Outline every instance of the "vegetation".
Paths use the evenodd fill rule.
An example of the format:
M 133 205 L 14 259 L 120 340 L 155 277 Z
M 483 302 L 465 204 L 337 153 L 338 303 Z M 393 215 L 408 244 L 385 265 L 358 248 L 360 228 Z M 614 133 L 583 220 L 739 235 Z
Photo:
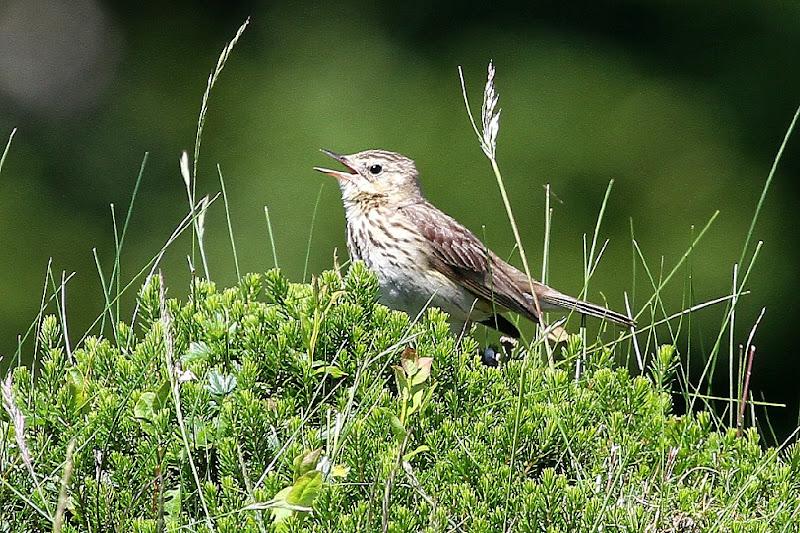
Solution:
M 40 336 L 41 371 L 18 367 L 5 385 L 0 461 L 0 529 L 7 531 L 50 530 L 59 507 L 64 509 L 64 531 L 132 530 L 265 531 L 488 531 L 790 531 L 797 526 L 800 503 L 800 448 L 762 449 L 755 429 L 737 437 L 735 430 L 718 431 L 714 416 L 707 412 L 682 416 L 671 415 L 670 386 L 676 351 L 662 345 L 643 374 L 633 375 L 613 362 L 627 342 L 583 346 L 578 335 L 572 337 L 551 369 L 540 348 L 495 370 L 481 365 L 476 342 L 467 337 L 458 348 L 441 313 L 433 309 L 417 321 L 375 303 L 376 279 L 358 263 L 342 277 L 338 271 L 325 272 L 311 284 L 289 283 L 277 270 L 244 276 L 238 286 L 218 291 L 211 282 L 195 279 L 188 302 L 165 299 L 162 280 L 156 275 L 140 291 L 138 323 L 116 325 L 116 342 L 94 336 L 68 352 L 55 316 L 44 318 Z
M 434 308 L 415 318 L 377 304 L 377 279 L 360 263 L 325 271 L 308 283 L 292 283 L 278 270 L 240 276 L 225 181 L 217 167 L 238 284 L 221 290 L 210 280 L 204 237 L 206 212 L 219 196 L 197 198 L 197 160 L 210 92 L 246 23 L 222 53 L 204 94 L 192 162 L 185 153 L 180 163 L 190 210 L 155 257 L 122 287 L 120 258 L 134 201 L 119 229 L 114 218 L 115 258 L 108 279 L 95 256 L 106 306 L 87 334 L 75 343 L 68 333 L 64 273 L 59 284 L 49 266 L 39 316 L 31 326 L 34 366 L 16 365 L 0 384 L 0 531 L 602 531 L 796 531 L 800 522 L 800 449 L 797 444 L 767 447 L 744 415 L 756 405 L 748 386 L 754 328 L 736 367 L 732 332 L 729 345 L 730 398 L 716 398 L 697 392 L 721 353 L 724 333 L 733 331 L 736 307 L 761 246 L 748 247 L 776 166 L 769 174 L 748 233 L 731 294 L 668 315 L 660 295 L 663 287 L 677 273 L 709 226 L 698 232 L 691 246 L 671 272 L 653 272 L 633 243 L 654 292 L 639 314 L 642 346 L 636 334 L 603 329 L 591 341 L 584 326 L 561 346 L 548 345 L 545 324 L 496 369 L 483 366 L 475 337 L 453 339 L 444 315 Z M 691 385 L 679 360 L 678 337 L 690 312 L 722 301 L 729 304 L 699 385 Z M 492 167 L 526 272 L 531 274 L 495 155 L 499 113 L 491 65 L 479 125 L 469 113 L 473 128 Z M 158 268 L 166 250 L 187 229 L 192 228 L 191 281 L 186 301 L 167 297 L 168 287 Z M 584 293 L 604 251 L 598 232 L 611 188 L 609 184 L 592 238 L 585 238 Z M 728 421 L 706 409 L 674 414 L 672 395 L 678 389 L 689 407 L 708 407 L 713 399 L 725 401 Z M 119 297 L 145 276 L 131 319 L 123 322 Z M 550 211 L 548 204 L 542 279 L 548 274 Z M 669 344 L 658 345 L 656 327 L 668 330 Z M 28 340 L 20 337 L 17 362 Z M 43 315 L 52 302 L 58 313 Z M 134 188 L 135 200 L 145 163 Z

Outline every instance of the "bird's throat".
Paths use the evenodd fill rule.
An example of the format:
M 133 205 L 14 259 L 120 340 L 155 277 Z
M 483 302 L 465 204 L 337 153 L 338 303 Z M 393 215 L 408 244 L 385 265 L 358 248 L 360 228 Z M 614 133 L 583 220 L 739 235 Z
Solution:
M 365 215 L 371 211 L 388 206 L 388 198 L 385 194 L 381 194 L 362 192 L 356 194 L 348 197 L 343 197 L 344 206 L 349 216 L 354 215 Z

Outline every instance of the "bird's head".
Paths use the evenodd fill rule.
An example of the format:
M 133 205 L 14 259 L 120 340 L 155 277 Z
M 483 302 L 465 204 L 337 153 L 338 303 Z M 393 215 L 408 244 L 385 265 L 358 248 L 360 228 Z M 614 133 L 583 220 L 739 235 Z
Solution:
M 333 170 L 315 166 L 315 170 L 328 174 L 336 178 L 340 186 L 344 203 L 356 202 L 362 199 L 382 198 L 391 205 L 400 204 L 418 199 L 421 195 L 418 179 L 418 173 L 413 160 L 400 154 L 384 150 L 367 150 L 348 155 L 342 155 L 323 149 L 322 152 L 336 160 L 344 166 L 347 170 Z

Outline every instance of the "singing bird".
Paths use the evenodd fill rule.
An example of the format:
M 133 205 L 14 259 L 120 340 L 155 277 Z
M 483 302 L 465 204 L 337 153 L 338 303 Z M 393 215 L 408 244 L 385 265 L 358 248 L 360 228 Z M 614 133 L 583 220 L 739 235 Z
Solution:
M 510 337 L 519 338 L 519 331 L 502 313 L 517 313 L 534 322 L 540 322 L 528 277 L 492 252 L 468 229 L 427 201 L 421 191 L 415 162 L 408 157 L 387 150 L 368 150 L 348 155 L 342 155 L 323 149 L 324 153 L 344 165 L 345 171 L 318 167 L 314 169 L 337 178 L 345 208 L 348 250 L 351 260 L 362 260 L 378 277 L 381 303 L 414 316 L 427 306 L 436 306 L 448 313 L 452 330 L 456 335 L 463 334 L 474 321 L 491 327 Z M 636 323 L 627 316 L 598 305 L 571 297 L 533 279 L 532 286 L 541 311 L 564 310 L 598 317 L 631 328 Z

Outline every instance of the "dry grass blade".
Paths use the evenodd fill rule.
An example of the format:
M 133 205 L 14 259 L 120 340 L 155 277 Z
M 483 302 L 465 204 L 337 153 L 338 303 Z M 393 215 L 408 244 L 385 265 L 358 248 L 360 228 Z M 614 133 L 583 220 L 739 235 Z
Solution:
M 13 388 L 13 376 L 10 372 L 3 381 L 0 381 L 0 394 L 2 398 L 3 407 L 7 414 L 14 428 L 14 436 L 21 458 L 37 488 L 41 500 L 45 505 L 49 519 L 52 520 L 52 512 L 46 499 L 43 490 L 33 467 L 32 456 L 25 437 L 25 418 L 23 413 L 16 403 Z
M 196 196 L 197 170 L 203 131 L 206 119 L 211 92 L 232 51 L 250 22 L 249 16 L 238 29 L 234 37 L 226 45 L 221 52 L 214 70 L 209 76 L 206 89 L 203 95 L 200 112 L 198 117 L 191 176 L 188 171 L 188 156 L 184 153 L 181 160 L 181 171 L 186 184 L 189 197 L 190 208 L 194 209 Z M 198 221 L 193 228 L 193 252 L 192 259 L 194 259 L 194 239 L 200 229 Z M 201 243 L 201 254 L 203 258 L 204 267 L 207 267 Z M 184 172 L 184 157 L 186 157 L 186 168 Z M 206 278 L 210 279 L 208 273 L 206 268 Z
M 14 128 L 11 133 L 8 140 L 5 148 L 3 152 L 2 156 L 0 156 L 0 172 L 2 169 L 11 146 L 12 142 L 17 130 L 18 129 Z
M 488 65 L 487 74 L 487 80 L 484 91 L 484 95 L 482 107 L 482 126 L 481 145 L 484 152 L 489 159 L 494 159 L 496 154 L 496 143 L 499 130 L 499 125 L 500 111 L 497 107 L 499 96 L 496 92 L 494 84 L 495 69 L 491 60 Z
M 2 394 L 2 401 L 3 407 L 10 419 L 14 428 L 15 440 L 23 462 L 34 478 L 31 454 L 25 439 L 25 417 L 19 408 L 16 404 L 13 389 L 13 377 L 10 372 L 0 384 L 0 391 Z
M 742 395 L 739 402 L 739 407 L 737 419 L 737 436 L 741 436 L 743 432 L 743 428 L 745 412 L 750 385 L 750 379 L 752 371 L 752 366 L 755 354 L 756 348 L 752 343 L 753 338 L 758 327 L 767 309 L 763 307 L 748 337 L 746 352 L 748 355 L 747 365 L 744 380 Z
M 234 37 L 223 49 L 218 59 L 215 69 L 209 76 L 206 90 L 203 95 L 200 113 L 198 118 L 193 161 L 192 175 L 196 180 L 197 170 L 197 166 L 202 138 L 202 134 L 208 109 L 208 103 L 211 92 L 232 51 L 248 25 L 250 21 L 249 16 L 238 29 Z M 193 187 L 192 194 L 196 191 Z

